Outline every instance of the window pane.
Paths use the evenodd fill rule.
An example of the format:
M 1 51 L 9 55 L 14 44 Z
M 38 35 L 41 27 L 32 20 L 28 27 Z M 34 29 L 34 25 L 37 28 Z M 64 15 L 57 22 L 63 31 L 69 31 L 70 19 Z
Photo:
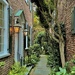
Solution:
M 1 43 L 0 46 L 0 51 L 2 51 L 1 47 Z
M 4 37 L 0 36 L 0 44 L 4 43 L 3 42 L 3 38 Z
M 3 21 L 4 20 L 0 19 L 0 27 L 3 27 Z
M 0 11 L 0 19 L 2 19 L 4 15 L 3 16 L 3 11 Z
M 1 43 L 0 45 L 0 53 L 1 51 Z
M 0 36 L 1 34 L 1 28 L 0 30 Z
M 0 18 L 3 18 L 4 14 L 3 16 L 4 12 L 4 6 L 1 2 L 0 4 Z
M 1 49 L 3 52 L 4 47 L 3 43 L 2 45 L 1 43 Z
M 1 43 L 1 35 L 0 37 L 0 45 Z
M 0 28 L 0 36 L 1 36 L 5 35 L 3 34 L 4 32 L 2 28 Z
M 3 44 L 4 41 L 4 28 L 3 30 L 4 26 L 4 6 L 1 2 L 0 5 L 0 52 L 4 51 L 3 50 L 4 45 L 3 47 L 4 43 Z
M 0 3 L 0 10 L 2 10 L 2 3 Z
M 3 39 L 4 40 L 3 34 L 4 32 L 2 28 L 0 28 L 0 52 L 3 51 L 3 41 L 4 43 Z
M 27 4 L 27 0 L 25 0 L 26 2 Z
M 0 29 L 0 37 L 1 35 L 1 27 Z
M 0 44 L 0 52 L 4 51 L 3 50 L 3 44 Z
M 1 43 L 2 42 L 3 42 L 2 38 L 0 36 L 0 48 L 0 52 L 3 51 L 3 43 Z

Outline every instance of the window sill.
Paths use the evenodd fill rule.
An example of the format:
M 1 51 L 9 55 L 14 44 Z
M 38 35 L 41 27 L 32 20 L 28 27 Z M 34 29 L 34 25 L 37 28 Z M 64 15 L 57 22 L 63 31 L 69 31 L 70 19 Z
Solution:
M 0 59 L 5 57 L 10 56 L 10 53 L 3 53 L 5 54 L 0 54 Z

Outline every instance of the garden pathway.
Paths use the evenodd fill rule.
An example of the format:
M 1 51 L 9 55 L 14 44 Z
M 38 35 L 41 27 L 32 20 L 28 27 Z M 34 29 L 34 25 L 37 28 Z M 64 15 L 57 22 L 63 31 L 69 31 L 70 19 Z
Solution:
M 46 66 L 47 62 L 47 56 L 45 55 L 41 55 L 40 58 L 40 60 L 34 69 L 33 68 L 30 74 L 31 75 L 48 75 L 50 73 L 50 69 Z

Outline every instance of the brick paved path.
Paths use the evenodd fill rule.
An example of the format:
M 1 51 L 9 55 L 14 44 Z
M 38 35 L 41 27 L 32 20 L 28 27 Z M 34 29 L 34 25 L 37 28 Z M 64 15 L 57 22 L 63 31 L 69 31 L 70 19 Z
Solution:
M 38 63 L 35 68 L 31 71 L 30 75 L 48 75 L 50 73 L 50 69 L 46 66 L 47 62 L 47 56 L 45 55 L 41 55 L 40 61 Z

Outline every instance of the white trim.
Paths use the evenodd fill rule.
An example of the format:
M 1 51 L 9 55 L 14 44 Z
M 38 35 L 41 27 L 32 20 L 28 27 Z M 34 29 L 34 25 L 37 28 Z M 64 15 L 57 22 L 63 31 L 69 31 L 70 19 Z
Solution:
M 8 40 L 9 35 L 8 32 L 9 32 L 8 27 L 9 23 L 8 22 L 8 7 L 9 6 L 5 5 L 4 10 L 4 28 L 5 26 L 4 31 L 4 53 L 6 51 L 7 53 L 6 49 L 8 49 L 8 43 L 9 45 Z
M 31 13 L 32 11 L 32 4 L 30 0 L 30 4 L 29 7 Z
M 26 3 L 29 4 L 29 0 L 25 0 Z
M 1 0 L 0 3 L 1 1 L 4 5 L 8 5 L 8 4 L 6 0 Z
M 0 59 L 5 57 L 10 56 L 10 53 L 3 53 L 5 54 L 0 54 Z
M 8 26 L 9 25 L 8 18 L 8 4 L 6 0 L 1 0 L 0 2 L 4 4 L 4 48 L 3 52 L 0 53 L 0 58 L 4 57 L 9 55 L 8 48 L 9 43 L 8 36 L 9 38 L 9 34 L 8 31 L 9 33 Z

